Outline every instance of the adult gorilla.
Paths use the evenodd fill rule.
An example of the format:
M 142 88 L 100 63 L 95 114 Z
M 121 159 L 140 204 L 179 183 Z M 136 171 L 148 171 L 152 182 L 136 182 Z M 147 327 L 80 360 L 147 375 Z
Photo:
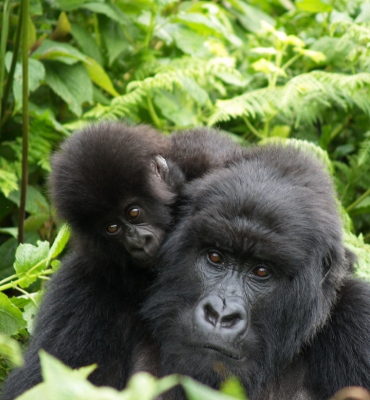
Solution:
M 253 149 L 241 163 L 209 174 L 202 179 L 189 184 L 186 190 L 188 201 L 179 224 L 161 250 L 159 262 L 161 273 L 144 308 L 143 313 L 161 345 L 163 375 L 178 372 L 187 375 L 216 388 L 227 375 L 235 375 L 241 380 L 250 399 L 319 400 L 328 398 L 343 386 L 358 385 L 370 389 L 370 286 L 355 279 L 348 272 L 351 266 L 342 243 L 341 222 L 336 209 L 331 181 L 320 165 L 297 149 L 272 146 Z M 181 398 L 181 393 L 171 393 L 168 398 Z

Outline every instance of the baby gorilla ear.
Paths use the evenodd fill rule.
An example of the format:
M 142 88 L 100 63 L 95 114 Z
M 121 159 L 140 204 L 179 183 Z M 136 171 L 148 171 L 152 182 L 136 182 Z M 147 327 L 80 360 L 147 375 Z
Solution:
M 154 175 L 158 178 L 162 180 L 166 181 L 167 177 L 168 177 L 169 169 L 166 161 L 162 156 L 158 155 L 153 158 L 155 159 L 151 161 L 151 169 Z

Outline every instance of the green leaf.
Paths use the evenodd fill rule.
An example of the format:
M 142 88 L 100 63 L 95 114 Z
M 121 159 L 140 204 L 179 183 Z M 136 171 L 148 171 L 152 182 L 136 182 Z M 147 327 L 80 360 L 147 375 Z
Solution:
M 55 29 L 50 36 L 50 39 L 58 41 L 67 36 L 71 29 L 71 26 L 67 16 L 65 12 L 61 12 Z
M 128 26 L 132 24 L 128 17 L 121 11 L 118 7 L 111 3 L 104 3 L 92 2 L 83 4 L 82 8 L 85 8 L 95 13 L 103 14 L 109 18 L 123 25 Z
M 34 331 L 34 327 L 36 315 L 38 311 L 41 301 L 43 293 L 42 292 L 39 292 L 35 293 L 31 293 L 30 295 L 34 301 L 30 301 L 27 305 L 24 306 L 24 311 L 22 314 L 24 319 L 27 323 L 27 328 L 28 332 L 32 335 Z
M 190 378 L 186 377 L 181 377 L 181 384 L 189 400 L 200 400 L 198 399 L 207 400 L 235 400 L 235 398 L 226 394 L 219 392 L 196 381 Z
M 41 4 L 40 0 L 30 0 L 30 14 L 31 16 L 38 15 L 42 15 L 43 13 L 42 5 Z
M 193 31 L 188 27 L 178 23 L 179 24 L 169 24 L 165 25 L 164 30 L 171 36 L 175 43 L 176 47 L 177 47 L 186 54 L 196 57 L 209 57 L 211 54 L 207 48 L 204 43 L 204 36 L 197 33 Z
M 83 27 L 79 25 L 71 23 L 71 28 L 71 32 L 70 32 L 80 47 L 81 47 L 84 54 L 93 59 L 101 65 L 103 65 L 103 60 L 100 49 L 97 45 L 96 42 L 89 31 L 88 31 Z
M 21 329 L 26 328 L 26 322 L 23 318 L 21 311 L 16 307 L 14 305 L 8 298 L 4 293 L 0 293 L 0 333 L 3 333 L 7 335 L 13 335 L 17 333 Z
M 15 259 L 15 255 L 17 247 L 17 239 L 11 238 L 2 243 L 0 247 L 0 279 L 3 279 L 15 273 L 13 266 Z
M 263 58 L 261 58 L 261 59 L 252 64 L 252 66 L 256 71 L 260 71 L 266 74 L 268 74 L 276 72 L 280 75 L 287 77 L 287 76 L 284 70 L 275 66 L 274 64 L 267 60 Z
M 277 137 L 284 138 L 288 138 L 291 130 L 291 127 L 287 125 L 275 125 L 272 130 L 270 134 L 271 137 Z
M 13 365 L 19 367 L 23 365 L 24 363 L 21 348 L 19 342 L 18 342 L 14 339 L 2 334 L 0 334 L 0 354 L 8 361 Z
M 347 230 L 344 234 L 344 243 L 347 248 L 352 251 L 357 255 L 357 262 L 355 268 L 356 274 L 360 277 L 370 281 L 370 267 L 369 269 L 370 261 L 370 245 L 365 243 L 364 243 L 362 235 L 358 237 Z
M 195 125 L 195 115 L 188 109 L 182 107 L 177 98 L 174 94 L 163 91 L 157 91 L 154 96 L 154 101 L 165 117 L 177 125 L 182 127 Z
M 41 214 L 32 215 L 27 218 L 24 222 L 24 227 L 25 231 L 29 232 L 31 231 L 35 232 L 42 226 L 43 226 L 46 221 L 50 219 L 50 214 L 46 213 L 39 213 Z
M 46 39 L 31 56 L 40 60 L 52 60 L 61 62 L 65 64 L 72 65 L 77 63 L 78 61 L 87 62 L 87 57 L 82 53 L 72 46 L 67 43 L 56 42 L 56 41 Z
M 107 49 L 109 60 L 110 66 L 122 52 L 127 51 L 130 47 L 124 34 L 121 25 L 117 22 L 112 20 L 104 15 L 99 17 L 99 25 L 101 37 L 105 47 Z
M 92 84 L 86 69 L 82 64 L 71 65 L 71 66 L 58 63 L 48 63 L 46 67 L 46 76 L 45 81 L 52 89 L 56 93 L 65 101 L 72 112 L 78 116 L 82 116 L 82 109 L 81 105 L 86 102 L 91 104 L 92 100 Z
M 89 0 L 50 0 L 50 2 L 55 8 L 59 8 L 64 11 L 68 11 L 73 10 L 82 6 L 82 4 Z
M 183 76 L 181 80 L 182 80 L 183 86 L 183 90 L 187 92 L 198 104 L 203 105 L 209 100 L 209 97 L 206 91 L 200 87 L 197 83 L 193 78 Z
M 38 241 L 36 246 L 28 244 L 20 244 L 16 252 L 16 260 L 14 264 L 14 268 L 18 274 L 22 274 L 24 275 L 19 277 L 25 279 L 18 284 L 23 288 L 27 287 L 38 278 L 30 274 L 35 275 L 45 269 L 49 250 L 49 242 L 45 241 L 44 242 Z M 32 269 L 31 273 L 27 273 L 31 270 Z
M 7 199 L 3 193 L 0 193 L 0 220 L 4 219 L 3 218 L 11 213 L 14 207 L 14 203 L 11 200 Z M 15 189 L 18 189 L 18 185 L 17 188 Z M 1 184 L 0 187 L 1 189 Z
M 28 70 L 29 78 L 28 76 L 29 91 L 32 92 L 36 90 L 40 86 L 40 82 L 44 79 L 45 74 L 45 70 L 44 66 L 40 61 L 30 58 L 29 59 L 29 72 Z M 23 79 L 22 64 L 18 62 L 15 70 L 13 84 L 13 91 L 15 102 L 15 111 L 19 111 L 22 106 L 22 91 Z M 7 52 L 5 59 L 5 63 L 8 71 L 9 71 L 12 57 L 12 53 Z
M 48 213 L 50 207 L 47 201 L 40 191 L 33 186 L 29 185 L 27 186 L 26 203 L 26 211 L 33 215 L 44 213 Z M 19 207 L 20 203 L 20 190 L 17 190 L 10 193 L 8 198 L 12 201 Z
M 16 238 L 18 237 L 18 228 L 14 227 L 7 227 L 3 228 L 0 228 L 0 233 L 8 234 Z
M 221 392 L 231 396 L 236 399 L 241 400 L 247 400 L 246 394 L 244 389 L 239 380 L 235 377 L 231 377 L 224 381 L 221 385 L 220 390 Z
M 323 12 L 329 12 L 333 10 L 333 6 L 330 5 L 323 2 L 319 0 L 300 0 L 302 1 L 297 0 L 296 2 L 296 6 L 302 10 L 314 13 Z
M 85 66 L 89 75 L 91 80 L 96 84 L 114 96 L 121 96 L 115 89 L 108 75 L 102 67 L 94 59 L 88 58 L 89 63 L 86 63 Z
M 58 256 L 64 249 L 69 239 L 71 233 L 69 228 L 67 224 L 63 224 L 59 231 L 57 236 L 54 241 L 52 246 L 50 249 L 48 256 L 47 265 L 49 265 L 50 261 L 54 258 Z

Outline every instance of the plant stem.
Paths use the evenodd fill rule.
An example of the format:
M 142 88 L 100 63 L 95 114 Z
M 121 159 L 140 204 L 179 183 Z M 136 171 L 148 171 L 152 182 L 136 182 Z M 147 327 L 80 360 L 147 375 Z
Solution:
M 0 116 L 1 125 L 3 125 L 5 111 L 8 99 L 11 89 L 12 85 L 19 52 L 21 35 L 22 29 L 22 21 L 23 17 L 22 8 L 20 8 L 19 13 L 18 22 L 14 47 L 11 65 L 5 87 L 2 102 L 2 112 Z
M 150 25 L 148 30 L 147 35 L 145 39 L 144 46 L 142 47 L 146 48 L 144 47 L 148 48 L 150 44 L 152 38 L 154 26 L 155 10 L 155 6 L 153 6 L 151 13 L 151 18 Z
M 22 0 L 22 11 L 23 15 L 22 26 L 23 47 L 22 52 L 22 77 L 23 81 L 22 96 L 22 111 L 23 115 L 22 138 L 22 169 L 21 192 L 18 225 L 18 243 L 24 243 L 24 223 L 27 187 L 28 179 L 28 152 L 29 130 L 28 89 L 28 28 L 29 6 L 29 0 Z
M 3 96 L 3 85 L 5 73 L 5 56 L 7 39 L 8 35 L 9 13 L 9 0 L 5 0 L 5 2 L 3 6 L 3 17 L 1 37 L 0 52 L 1 65 L 0 66 L 0 100 L 2 100 Z M 0 119 L 1 121 L 2 109 L 2 101 L 0 101 Z
M 244 121 L 252 133 L 259 138 L 262 139 L 264 138 L 253 126 L 247 118 L 243 115 L 242 117 Z M 244 138 L 245 134 L 243 137 Z
M 354 202 L 349 206 L 346 209 L 347 212 L 351 211 L 351 210 L 359 204 L 364 199 L 369 195 L 370 195 L 370 189 L 369 189 L 364 193 Z
M 149 113 L 156 127 L 161 128 L 161 122 L 155 111 L 152 101 L 151 96 L 151 94 L 149 93 L 147 98 L 148 108 Z
M 297 54 L 289 60 L 283 65 L 281 69 L 284 70 L 285 70 L 299 58 L 303 55 L 299 53 L 300 54 Z

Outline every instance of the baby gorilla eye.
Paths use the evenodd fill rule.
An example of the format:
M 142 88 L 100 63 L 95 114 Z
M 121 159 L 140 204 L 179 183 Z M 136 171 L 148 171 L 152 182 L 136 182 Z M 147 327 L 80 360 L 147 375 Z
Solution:
M 109 234 L 113 234 L 111 235 L 118 233 L 120 231 L 121 227 L 119 225 L 115 224 L 111 224 L 106 226 L 106 232 Z
M 257 267 L 251 272 L 255 275 L 261 278 L 264 278 L 269 276 L 270 274 L 268 270 L 266 268 L 262 267 Z
M 208 257 L 209 259 L 212 263 L 221 264 L 223 263 L 223 259 L 221 254 L 215 251 L 212 251 L 208 253 Z
M 140 214 L 140 209 L 137 207 L 132 207 L 128 210 L 127 215 L 130 220 L 136 219 Z

